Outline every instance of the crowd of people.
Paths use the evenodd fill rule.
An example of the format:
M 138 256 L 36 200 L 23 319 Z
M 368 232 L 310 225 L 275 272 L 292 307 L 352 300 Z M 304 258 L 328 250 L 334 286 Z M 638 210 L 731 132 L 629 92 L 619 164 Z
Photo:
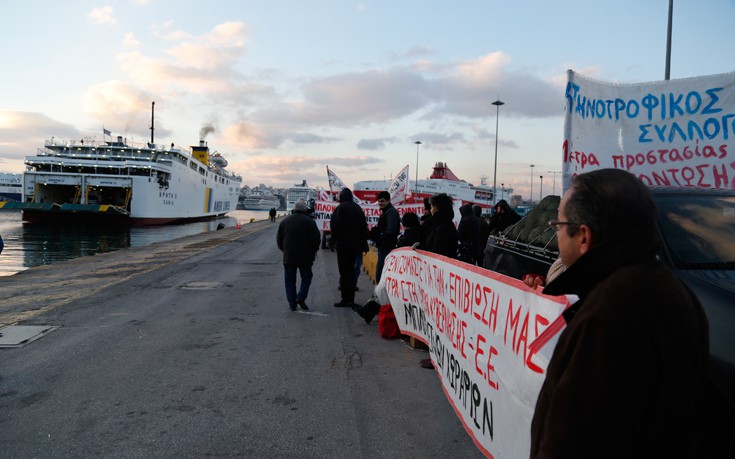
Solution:
M 526 284 L 551 295 L 574 295 L 579 299 L 563 313 L 567 327 L 561 332 L 536 404 L 531 429 L 531 457 L 697 457 L 703 442 L 706 398 L 706 373 L 708 354 L 708 322 L 699 300 L 657 257 L 659 242 L 655 221 L 655 207 L 648 188 L 626 171 L 606 169 L 577 175 L 559 204 L 558 219 L 548 223 L 557 233 L 560 257 L 548 272 L 526 277 Z M 354 261 L 368 250 L 368 239 L 373 240 L 378 250 L 377 279 L 381 276 L 385 258 L 396 247 L 413 247 L 481 266 L 485 244 L 491 231 L 502 231 L 521 219 L 504 201 L 498 202 L 488 222 L 480 214 L 483 209 L 467 204 L 460 207 L 461 220 L 455 227 L 452 197 L 440 193 L 426 200 L 423 216 L 408 212 L 400 218 L 386 191 L 377 196 L 381 214 L 377 225 L 370 232 L 364 214 L 348 189 L 343 189 L 331 220 L 331 238 L 336 249 L 340 277 L 341 301 L 335 307 L 353 307 L 369 324 L 378 310 L 354 305 Z M 296 231 L 308 235 L 309 243 L 303 259 L 310 266 L 320 242 L 317 228 L 288 216 L 281 226 L 304 225 Z M 290 284 L 301 265 L 287 268 L 286 278 L 289 306 L 304 305 L 311 269 L 302 270 L 302 286 L 297 295 Z M 432 369 L 431 359 L 424 359 L 421 365 Z M 284 264 L 288 244 L 284 242 Z

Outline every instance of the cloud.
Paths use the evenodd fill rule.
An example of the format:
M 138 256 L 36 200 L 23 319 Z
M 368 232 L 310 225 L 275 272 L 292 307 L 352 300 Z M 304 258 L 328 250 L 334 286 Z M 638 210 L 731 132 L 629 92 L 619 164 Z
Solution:
M 348 168 L 359 168 L 364 170 L 365 166 L 384 163 L 382 159 L 370 156 L 356 156 L 352 157 L 332 156 L 325 157 L 304 155 L 292 156 L 277 156 L 262 154 L 252 154 L 243 159 L 234 161 L 229 160 L 231 170 L 249 171 L 243 178 L 246 183 L 300 183 L 305 178 L 309 184 L 326 183 L 326 166 Z
M 385 149 L 387 143 L 394 143 L 399 140 L 395 137 L 389 137 L 385 138 L 361 139 L 357 145 L 358 149 L 363 150 L 367 150 L 380 151 Z
M 115 133 L 123 135 L 135 134 L 146 137 L 150 134 L 151 103 L 155 100 L 152 94 L 126 82 L 118 81 L 109 81 L 92 87 L 82 96 L 82 103 L 86 112 Z M 162 136 L 171 133 L 161 123 L 157 121 L 155 133 Z
M 13 162 L 12 166 L 19 172 L 22 165 L 22 159 L 26 156 L 34 154 L 37 149 L 43 146 L 45 140 L 53 135 L 59 138 L 70 139 L 77 139 L 81 137 L 80 133 L 74 126 L 60 122 L 40 113 L 15 111 L 0 111 L 0 161 L 2 165 L 4 160 L 12 160 L 7 162 L 9 164 Z
M 140 42 L 135 36 L 132 32 L 129 32 L 125 34 L 123 42 L 123 46 L 127 48 L 137 48 L 139 47 L 141 43 Z
M 117 22 L 113 15 L 113 7 L 109 6 L 103 6 L 105 7 L 95 8 L 86 16 L 94 23 L 97 24 L 104 24 L 115 25 Z

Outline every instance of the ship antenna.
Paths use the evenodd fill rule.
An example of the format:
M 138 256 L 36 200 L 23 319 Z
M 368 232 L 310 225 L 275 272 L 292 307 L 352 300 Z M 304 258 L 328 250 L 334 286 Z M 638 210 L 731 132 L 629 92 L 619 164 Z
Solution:
M 152 102 L 151 121 L 151 128 L 150 126 L 151 134 L 151 140 L 150 142 L 152 146 L 154 143 L 154 117 L 155 101 Z

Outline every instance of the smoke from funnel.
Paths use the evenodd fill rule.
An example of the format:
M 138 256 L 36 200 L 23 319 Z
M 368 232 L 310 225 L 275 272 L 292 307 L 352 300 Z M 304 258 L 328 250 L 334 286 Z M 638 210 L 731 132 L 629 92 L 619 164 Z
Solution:
M 207 124 L 200 129 L 200 140 L 205 140 L 208 134 L 215 132 L 215 128 L 211 124 Z

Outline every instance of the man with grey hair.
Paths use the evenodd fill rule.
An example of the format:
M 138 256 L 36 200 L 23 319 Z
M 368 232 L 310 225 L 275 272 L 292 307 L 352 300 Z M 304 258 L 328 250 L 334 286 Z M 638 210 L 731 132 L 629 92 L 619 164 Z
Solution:
M 531 428 L 531 458 L 686 457 L 699 457 L 705 425 L 706 371 L 709 344 L 707 319 L 698 299 L 657 257 L 660 242 L 655 221 L 656 211 L 651 193 L 641 181 L 625 170 L 603 169 L 576 176 L 560 202 L 558 218 L 548 224 L 557 231 L 560 256 L 567 269 L 547 285 L 542 293 L 554 295 L 576 295 L 579 299 L 562 314 L 567 324 L 556 345 L 537 401 Z
M 302 198 L 295 202 L 292 214 L 283 219 L 279 225 L 277 236 L 277 246 L 283 253 L 283 260 L 285 275 L 285 287 L 288 304 L 291 311 L 296 311 L 298 304 L 304 311 L 309 309 L 306 302 L 313 274 L 312 267 L 316 253 L 319 249 L 320 235 L 316 222 L 307 214 L 308 210 L 306 203 Z M 297 295 L 296 288 L 296 275 L 298 269 L 301 277 L 301 283 Z

